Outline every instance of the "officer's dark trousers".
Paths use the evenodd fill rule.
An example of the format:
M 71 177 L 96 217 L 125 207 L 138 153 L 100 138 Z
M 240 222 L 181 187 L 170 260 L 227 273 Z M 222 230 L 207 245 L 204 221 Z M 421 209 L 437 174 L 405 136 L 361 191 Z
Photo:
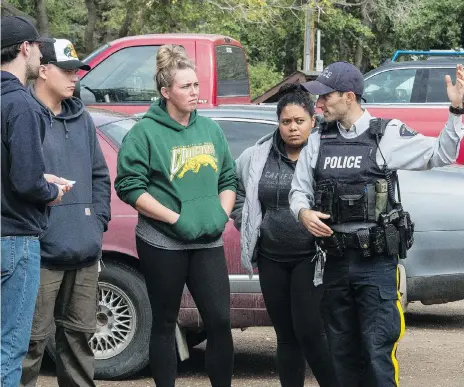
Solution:
M 397 345 L 405 330 L 404 317 L 399 299 L 397 261 L 395 257 L 378 256 L 371 258 L 363 258 L 360 251 L 347 249 L 343 258 L 328 256 L 324 274 L 325 291 L 321 305 L 321 309 L 329 342 L 331 359 L 336 376 L 338 387 L 391 387 L 399 385 L 398 364 L 396 357 Z

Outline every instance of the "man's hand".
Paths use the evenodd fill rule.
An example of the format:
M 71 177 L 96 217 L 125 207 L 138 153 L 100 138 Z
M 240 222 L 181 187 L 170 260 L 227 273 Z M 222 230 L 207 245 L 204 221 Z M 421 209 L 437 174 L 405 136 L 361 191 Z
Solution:
M 63 187 L 62 185 L 54 183 L 55 184 L 57 185 L 58 189 L 58 195 L 53 201 L 48 203 L 48 205 L 54 205 L 60 203 L 63 197 L 65 192 L 62 187 Z M 66 187 L 65 185 L 64 187 Z
M 67 184 L 67 180 L 65 179 L 52 174 L 44 174 L 44 177 L 48 182 L 62 185 L 66 185 Z
M 299 219 L 300 221 L 310 233 L 317 237 L 330 237 L 333 233 L 332 229 L 320 220 L 323 219 L 329 219 L 331 215 L 325 214 L 320 212 L 307 209 L 301 209 L 299 215 Z
M 52 174 L 44 174 L 44 178 L 50 183 L 54 183 L 65 193 L 71 190 L 72 186 L 73 185 L 69 183 L 69 181 L 65 179 Z
M 463 108 L 464 100 L 464 68 L 462 64 L 458 64 L 456 68 L 456 83 L 454 86 L 452 83 L 451 77 L 448 75 L 445 76 L 445 81 L 447 89 L 447 94 L 452 106 L 458 108 Z

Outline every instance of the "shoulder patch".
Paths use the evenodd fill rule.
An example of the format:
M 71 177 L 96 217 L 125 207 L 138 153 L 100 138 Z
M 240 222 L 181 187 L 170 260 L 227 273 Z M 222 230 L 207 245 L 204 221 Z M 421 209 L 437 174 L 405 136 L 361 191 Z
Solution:
M 400 130 L 400 136 L 403 137 L 411 137 L 416 135 L 419 133 L 414 130 L 408 127 L 408 126 L 404 124 L 400 127 L 399 132 Z

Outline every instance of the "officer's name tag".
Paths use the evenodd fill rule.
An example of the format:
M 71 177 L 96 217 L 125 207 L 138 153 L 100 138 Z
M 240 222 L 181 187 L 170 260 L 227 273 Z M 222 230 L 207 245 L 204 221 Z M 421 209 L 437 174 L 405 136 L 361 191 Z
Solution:
M 336 134 L 323 134 L 322 136 L 321 134 L 321 139 L 336 139 L 338 135 Z

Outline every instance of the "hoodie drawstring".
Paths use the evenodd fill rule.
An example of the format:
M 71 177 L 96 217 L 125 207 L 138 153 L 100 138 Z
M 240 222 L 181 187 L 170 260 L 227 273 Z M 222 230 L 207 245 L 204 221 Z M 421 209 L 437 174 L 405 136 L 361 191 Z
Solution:
M 49 113 L 50 124 L 50 128 L 52 128 L 53 124 L 53 118 L 51 113 L 50 110 L 47 109 L 48 115 Z
M 278 169 L 278 173 L 277 190 L 277 210 L 279 210 L 280 191 L 280 186 L 281 168 L 281 155 L 279 151 L 278 154 L 278 163 L 277 161 Z
M 66 139 L 69 138 L 69 131 L 66 124 L 66 120 L 64 120 L 63 123 L 64 123 L 65 133 L 65 137 Z

